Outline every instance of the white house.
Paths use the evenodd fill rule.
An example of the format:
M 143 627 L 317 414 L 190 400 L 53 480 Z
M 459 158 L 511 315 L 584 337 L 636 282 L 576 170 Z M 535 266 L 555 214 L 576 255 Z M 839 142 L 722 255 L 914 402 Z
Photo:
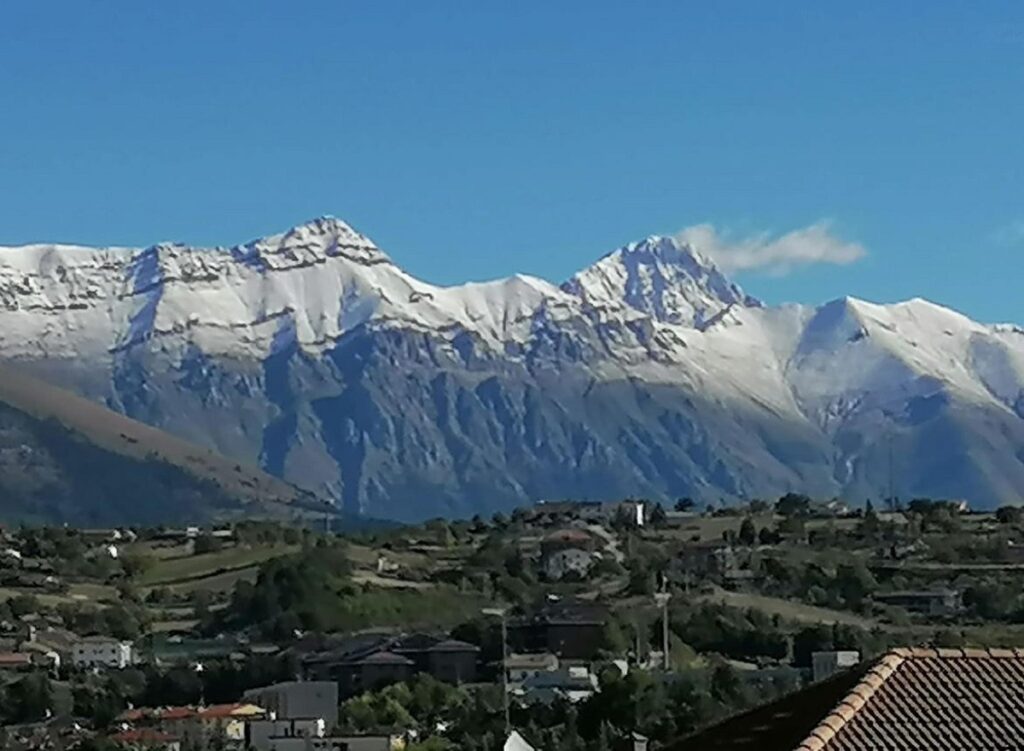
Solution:
M 103 667 L 119 669 L 125 668 L 133 664 L 133 657 L 132 644 L 109 637 L 96 636 L 84 638 L 75 642 L 72 649 L 72 662 L 77 667 Z

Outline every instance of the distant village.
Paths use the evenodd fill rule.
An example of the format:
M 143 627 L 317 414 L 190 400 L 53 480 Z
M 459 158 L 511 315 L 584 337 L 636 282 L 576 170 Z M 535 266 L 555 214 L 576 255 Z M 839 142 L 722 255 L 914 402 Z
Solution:
M 1024 539 L 1017 511 L 973 515 L 960 503 L 920 501 L 879 510 L 788 495 L 774 503 L 699 509 L 685 498 L 668 508 L 636 499 L 612 503 L 546 502 L 505 515 L 349 534 L 263 523 L 218 528 L 6 530 L 0 542 L 0 675 L 9 716 L 3 731 L 4 748 L 222 749 L 382 751 L 453 748 L 467 708 L 490 691 L 488 748 L 541 749 L 568 732 L 578 709 L 596 704 L 614 682 L 671 692 L 678 681 L 727 671 L 738 686 L 735 697 L 716 696 L 693 731 L 760 697 L 822 682 L 901 640 L 995 638 L 1013 619 L 979 604 L 990 578 L 1024 571 Z M 666 747 L 640 716 L 630 727 L 598 725 L 603 744 L 632 751 Z M 291 580 L 304 587 L 320 577 L 339 586 L 336 603 L 291 593 Z M 322 557 L 339 552 L 347 562 L 343 573 Z M 416 691 L 433 695 L 439 706 L 417 706 Z M 145 696 L 189 699 L 146 704 Z M 561 717 L 546 729 L 534 717 Z

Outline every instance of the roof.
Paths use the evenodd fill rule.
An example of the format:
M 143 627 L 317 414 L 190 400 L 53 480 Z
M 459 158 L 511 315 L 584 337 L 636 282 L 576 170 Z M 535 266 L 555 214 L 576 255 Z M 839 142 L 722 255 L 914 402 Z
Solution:
M 378 651 L 358 661 L 358 664 L 377 664 L 414 665 L 413 661 L 403 656 L 387 651 Z
M 91 635 L 78 638 L 76 642 L 83 644 L 105 644 L 128 645 L 131 643 L 113 637 L 98 635 Z
M 565 624 L 588 625 L 602 625 L 608 620 L 609 612 L 605 606 L 596 603 L 573 600 L 562 600 L 557 602 L 546 603 L 541 609 L 534 614 L 532 620 L 537 623 L 564 625 Z
M 759 708 L 737 716 L 668 747 L 667 751 L 689 749 L 754 749 L 798 751 L 906 751 L 962 751 L 968 749 L 1024 749 L 1024 650 L 936 649 L 896 649 L 877 660 Z
M 447 639 L 436 644 L 429 648 L 430 652 L 479 652 L 480 648 L 477 646 L 464 641 L 453 639 Z
M 134 729 L 119 732 L 109 736 L 109 740 L 119 743 L 167 743 L 177 741 L 177 737 L 166 733 L 150 729 Z
M 21 666 L 31 664 L 32 656 L 26 653 L 4 652 L 0 652 L 0 666 Z
M 228 704 L 211 705 L 198 710 L 198 716 L 202 718 L 212 718 L 245 717 L 256 715 L 262 715 L 267 712 L 262 707 L 249 703 L 232 703 Z
M 156 708 L 144 707 L 127 709 L 117 716 L 117 722 L 137 722 L 146 720 L 163 721 L 184 719 L 194 716 L 197 710 L 191 707 L 182 706 L 180 707 L 168 707 Z
M 592 542 L 593 536 L 584 530 L 571 528 L 554 531 L 545 536 L 543 542 L 548 543 L 580 543 L 584 544 Z
M 543 668 L 552 665 L 558 666 L 558 657 L 550 653 L 529 653 L 527 654 L 509 654 L 505 661 L 506 667 L 514 668 L 530 668 L 534 667 Z
M 518 732 L 513 730 L 506 740 L 503 746 L 503 751 L 535 751 L 533 747 L 528 743 L 525 740 Z

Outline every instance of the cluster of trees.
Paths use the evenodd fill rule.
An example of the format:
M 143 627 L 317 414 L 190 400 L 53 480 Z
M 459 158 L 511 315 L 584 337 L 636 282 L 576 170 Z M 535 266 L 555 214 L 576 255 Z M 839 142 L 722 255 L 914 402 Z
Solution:
M 776 596 L 800 599 L 814 605 L 859 611 L 865 609 L 868 597 L 878 589 L 878 582 L 862 561 L 854 559 L 847 563 L 840 563 L 832 570 L 814 562 L 802 563 L 790 562 L 782 558 L 770 557 L 763 561 L 764 581 L 763 587 L 765 591 Z
M 246 690 L 295 677 L 296 666 L 289 656 L 257 656 L 243 662 L 228 660 L 212 660 L 204 663 L 204 671 L 198 672 L 188 665 L 160 669 L 151 665 L 114 672 L 65 671 L 59 682 L 44 672 L 34 672 L 0 687 L 0 717 L 5 725 L 38 721 L 66 712 L 89 721 L 94 728 L 102 730 L 111 727 L 116 717 L 129 706 L 161 706 L 194 705 L 200 702 L 223 703 L 234 701 Z
M 712 661 L 709 665 L 681 671 L 670 679 L 636 670 L 623 677 L 614 667 L 601 671 L 599 692 L 577 705 L 562 702 L 528 707 L 512 705 L 512 722 L 530 743 L 540 748 L 610 751 L 632 732 L 640 732 L 658 744 L 696 730 L 725 715 L 772 698 L 796 687 L 792 680 L 777 678 L 755 686 L 722 661 Z M 497 751 L 504 744 L 501 689 L 491 685 L 467 690 L 441 684 L 427 676 L 418 676 L 407 684 L 398 684 L 350 699 L 342 705 L 340 717 L 343 728 L 354 732 L 386 731 L 398 728 L 418 729 L 421 738 L 409 751 Z
M 207 632 L 246 631 L 260 637 L 278 642 L 287 642 L 306 632 L 345 632 L 373 626 L 401 626 L 409 629 L 451 626 L 478 612 L 484 600 L 475 592 L 460 592 L 453 587 L 439 586 L 421 590 L 394 589 L 386 590 L 352 582 L 351 566 L 343 540 L 322 539 L 296 553 L 267 561 L 260 566 L 255 582 L 241 581 L 234 586 L 228 608 L 210 613 Z
M 255 629 L 263 636 L 278 639 L 292 639 L 297 631 L 323 631 L 335 626 L 341 600 L 351 589 L 349 578 L 351 567 L 344 544 L 321 540 L 318 544 L 304 549 L 299 553 L 270 560 L 261 565 L 255 582 L 241 581 L 235 585 L 229 606 L 215 625 L 219 628 L 240 630 Z

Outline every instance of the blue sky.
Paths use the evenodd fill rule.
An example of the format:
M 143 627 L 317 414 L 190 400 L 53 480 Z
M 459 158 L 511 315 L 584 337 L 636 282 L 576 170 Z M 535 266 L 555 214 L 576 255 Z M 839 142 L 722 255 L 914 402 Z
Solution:
M 738 280 L 768 301 L 820 302 L 846 293 L 882 302 L 923 295 L 989 321 L 1024 321 L 1024 6 L 1018 2 L 529 2 L 372 2 L 36 2 L 0 3 L 0 245 L 49 240 L 99 244 L 149 244 L 163 239 L 216 245 L 241 242 L 329 212 L 369 234 L 410 272 L 439 284 L 528 272 L 559 281 L 619 244 L 645 236 L 707 224 L 724 259 L 744 258 Z M 824 245 L 818 263 L 777 263 L 807 250 L 808 240 Z M 762 250 L 777 262 L 759 269 Z

